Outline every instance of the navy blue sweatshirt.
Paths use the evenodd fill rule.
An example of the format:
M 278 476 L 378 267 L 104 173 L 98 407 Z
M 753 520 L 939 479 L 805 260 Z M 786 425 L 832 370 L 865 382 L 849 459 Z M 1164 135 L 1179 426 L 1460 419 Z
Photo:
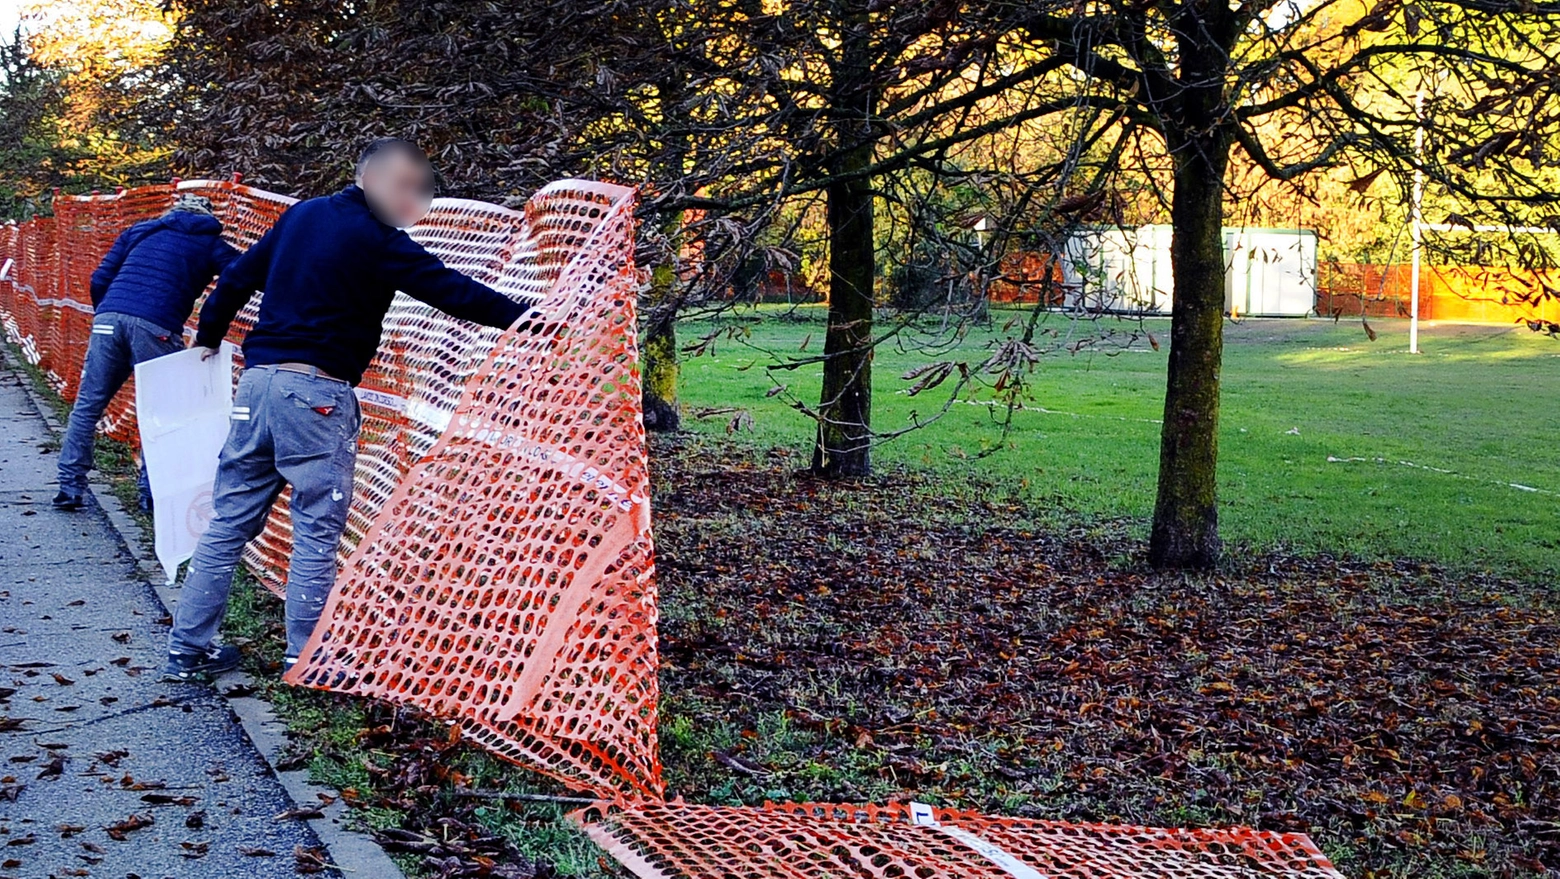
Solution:
M 221 239 L 222 225 L 210 215 L 176 210 L 163 217 L 135 224 L 120 235 L 91 277 L 90 294 L 97 313 L 117 313 L 138 317 L 174 333 L 181 331 L 197 300 L 211 280 L 239 255 L 239 251 Z
M 302 201 L 286 211 L 266 234 L 222 273 L 219 283 L 202 308 L 196 344 L 215 348 L 225 335 L 234 317 L 257 290 L 263 290 L 258 320 L 243 342 L 245 363 L 252 366 L 290 362 L 308 363 L 356 386 L 378 349 L 385 315 L 397 289 L 454 316 L 488 326 L 507 329 L 527 308 L 445 265 L 402 231 L 381 222 L 372 214 L 360 187 L 350 186 L 335 195 Z

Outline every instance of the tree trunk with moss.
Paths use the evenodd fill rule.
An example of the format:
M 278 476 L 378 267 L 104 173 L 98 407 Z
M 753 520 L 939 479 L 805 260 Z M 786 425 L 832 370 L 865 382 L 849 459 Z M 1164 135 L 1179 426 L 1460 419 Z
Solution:
M 1214 47 L 1204 46 L 1201 55 L 1182 48 L 1189 67 L 1183 71 L 1180 120 L 1166 133 L 1175 167 L 1171 252 L 1174 295 L 1157 496 L 1148 552 L 1154 567 L 1203 569 L 1217 564 L 1221 553 L 1217 504 L 1218 426 L 1225 276 L 1223 241 L 1224 181 L 1232 139 L 1224 129 L 1221 63 Z M 1209 30 L 1219 31 L 1218 21 Z
M 677 395 L 680 375 L 680 363 L 676 332 L 678 312 L 676 252 L 665 254 L 652 273 L 640 345 L 643 421 L 647 430 L 654 432 L 672 432 L 680 429 L 680 412 Z M 666 222 L 667 240 L 676 243 L 679 239 L 684 216 L 679 212 Z
M 653 307 L 647 318 L 640 344 L 643 418 L 646 429 L 653 432 L 673 432 L 680 428 L 680 413 L 677 395 L 680 372 L 680 362 L 677 346 L 675 310 Z M 663 282 L 661 275 L 673 275 L 672 266 L 656 268 L 652 276 L 652 301 L 659 303 L 667 301 L 657 296 Z

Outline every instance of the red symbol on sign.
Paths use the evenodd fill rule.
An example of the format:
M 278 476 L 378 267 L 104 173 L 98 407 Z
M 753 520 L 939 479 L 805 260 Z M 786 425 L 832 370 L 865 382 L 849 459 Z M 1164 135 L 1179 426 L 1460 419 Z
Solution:
M 199 493 L 191 502 L 186 512 L 186 527 L 192 536 L 199 537 L 206 531 L 214 515 L 213 494 L 210 490 Z

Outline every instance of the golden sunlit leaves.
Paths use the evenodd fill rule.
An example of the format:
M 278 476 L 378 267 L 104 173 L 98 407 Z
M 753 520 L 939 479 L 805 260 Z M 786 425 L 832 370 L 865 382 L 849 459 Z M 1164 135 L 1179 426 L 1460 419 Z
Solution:
M 27 46 L 36 62 L 62 73 L 66 95 L 61 135 L 83 155 L 72 170 L 79 175 L 122 184 L 158 165 L 167 155 L 167 149 L 149 145 L 133 131 L 145 108 L 144 102 L 166 93 L 162 87 L 141 74 L 156 65 L 171 37 L 174 21 L 155 0 L 81 0 L 69 3 L 28 0 L 20 9 Z
M 160 3 L 153 0 L 76 0 L 70 3 L 31 0 L 22 4 L 21 11 L 34 56 L 40 63 L 81 72 L 99 74 L 144 68 L 155 62 L 172 34 L 173 17 L 164 14 Z

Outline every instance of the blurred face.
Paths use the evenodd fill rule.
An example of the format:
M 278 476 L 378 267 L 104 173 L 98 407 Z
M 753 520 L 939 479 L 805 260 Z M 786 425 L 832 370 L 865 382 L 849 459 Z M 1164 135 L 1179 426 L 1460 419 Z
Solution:
M 387 151 L 371 158 L 363 170 L 361 184 L 371 210 L 384 223 L 399 228 L 411 227 L 428 213 L 434 189 L 433 171 L 426 161 L 402 151 Z

